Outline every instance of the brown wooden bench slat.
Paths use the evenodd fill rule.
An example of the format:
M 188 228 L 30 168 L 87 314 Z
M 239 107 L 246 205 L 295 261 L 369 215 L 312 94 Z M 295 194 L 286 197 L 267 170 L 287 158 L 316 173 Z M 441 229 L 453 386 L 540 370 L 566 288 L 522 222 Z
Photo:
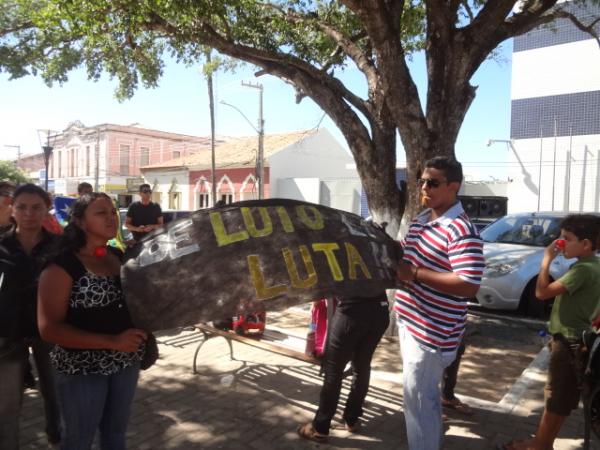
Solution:
M 221 330 L 207 324 L 200 323 L 193 326 L 205 335 L 205 339 L 198 346 L 194 355 L 193 368 L 194 373 L 196 373 L 196 361 L 198 352 L 203 344 L 211 337 L 220 336 L 227 340 L 230 347 L 230 355 L 233 360 L 233 350 L 231 345 L 231 341 L 237 341 L 258 348 L 312 364 L 320 365 L 321 361 L 314 357 L 307 355 L 302 351 L 300 351 L 261 339 L 259 335 L 239 335 L 232 331 Z

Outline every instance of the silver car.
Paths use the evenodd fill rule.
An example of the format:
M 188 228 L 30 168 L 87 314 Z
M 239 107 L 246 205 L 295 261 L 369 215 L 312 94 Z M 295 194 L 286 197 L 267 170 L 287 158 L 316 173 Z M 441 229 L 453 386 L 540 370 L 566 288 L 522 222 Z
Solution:
M 560 236 L 560 223 L 567 214 L 555 212 L 537 212 L 535 213 L 521 213 L 508 215 L 487 226 L 481 233 L 484 243 L 485 267 L 481 286 L 477 294 L 477 302 L 482 306 L 492 309 L 519 310 L 533 317 L 544 317 L 553 302 L 537 300 L 535 296 L 535 286 L 545 247 Z M 560 278 L 576 260 L 563 258 L 561 254 L 553 260 L 549 273 L 554 280 Z

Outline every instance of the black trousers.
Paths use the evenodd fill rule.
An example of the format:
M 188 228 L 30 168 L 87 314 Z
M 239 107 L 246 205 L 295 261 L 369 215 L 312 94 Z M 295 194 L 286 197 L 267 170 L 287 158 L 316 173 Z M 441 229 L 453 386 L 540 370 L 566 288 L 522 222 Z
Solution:
M 444 372 L 442 384 L 442 395 L 445 400 L 451 400 L 455 399 L 455 395 L 454 390 L 457 383 L 457 379 L 458 373 L 459 368 L 462 357 L 465 351 L 465 347 L 464 336 L 457 350 L 456 357 L 452 364 L 447 367 Z
M 387 301 L 384 296 L 381 301 L 375 300 L 358 303 L 347 303 L 341 302 L 334 314 L 330 325 L 324 363 L 324 382 L 320 395 L 319 406 L 313 424 L 316 431 L 322 434 L 328 434 L 332 418 L 335 414 L 340 396 L 343 372 L 348 362 L 352 363 L 353 378 L 350 391 L 343 414 L 344 421 L 350 425 L 354 425 L 363 412 L 362 407 L 369 388 L 372 356 L 389 323 L 389 314 Z

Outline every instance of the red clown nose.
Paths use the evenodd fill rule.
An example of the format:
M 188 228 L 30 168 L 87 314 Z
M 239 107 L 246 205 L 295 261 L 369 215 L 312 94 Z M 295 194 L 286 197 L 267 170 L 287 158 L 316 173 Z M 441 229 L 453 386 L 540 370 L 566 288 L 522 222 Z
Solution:
M 560 249 L 564 249 L 566 244 L 566 241 L 563 239 L 557 239 L 555 243 L 556 247 Z

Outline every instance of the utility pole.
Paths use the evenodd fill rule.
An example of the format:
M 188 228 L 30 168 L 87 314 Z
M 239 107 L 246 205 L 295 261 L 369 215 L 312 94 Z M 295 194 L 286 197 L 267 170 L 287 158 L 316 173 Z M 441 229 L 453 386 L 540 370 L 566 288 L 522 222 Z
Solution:
M 259 83 L 256 84 L 242 81 L 242 86 L 257 89 L 259 90 L 259 104 L 258 127 L 258 153 L 256 167 L 257 178 L 259 181 L 259 199 L 264 199 L 264 130 L 263 107 L 263 85 Z
M 540 151 L 539 166 L 538 187 L 538 196 L 537 209 L 538 213 L 540 211 L 541 199 L 541 189 L 542 171 L 542 167 L 543 145 L 543 129 L 541 123 L 540 126 Z
M 209 102 L 210 121 L 211 133 L 211 186 L 212 206 L 214 207 L 217 201 L 216 196 L 216 167 L 215 144 L 215 114 L 214 101 L 213 80 L 212 71 L 207 74 L 207 82 Z M 211 62 L 211 52 L 209 49 L 206 53 L 207 64 L 210 66 Z
M 552 211 L 554 211 L 555 184 L 556 170 L 556 163 L 557 141 L 557 119 L 555 114 L 554 119 L 554 140 L 553 163 L 553 168 L 552 191 Z

